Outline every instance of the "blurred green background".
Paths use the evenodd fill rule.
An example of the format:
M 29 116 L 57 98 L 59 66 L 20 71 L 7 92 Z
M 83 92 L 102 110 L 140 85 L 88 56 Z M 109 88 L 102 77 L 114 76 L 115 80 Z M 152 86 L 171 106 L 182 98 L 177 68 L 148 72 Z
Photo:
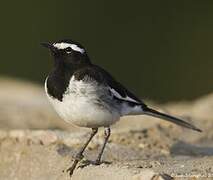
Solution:
M 186 100 L 195 98 L 210 92 L 213 90 L 213 59 L 213 0 L 179 0 L 121 1 L 99 0 L 88 1 L 78 0 L 62 0 L 58 1 L 48 0 L 43 1 L 41 0 L 32 1 L 26 0 L 18 1 L 2 1 L 0 7 L 0 19 L 1 23 L 0 30 L 0 47 L 1 51 L 0 56 L 0 76 L 8 76 L 30 80 L 36 82 L 43 83 L 52 65 L 50 55 L 47 50 L 42 48 L 39 43 L 43 41 L 51 41 L 68 38 L 81 42 L 87 49 L 92 61 L 104 67 L 138 96 L 163 102 L 174 100 Z

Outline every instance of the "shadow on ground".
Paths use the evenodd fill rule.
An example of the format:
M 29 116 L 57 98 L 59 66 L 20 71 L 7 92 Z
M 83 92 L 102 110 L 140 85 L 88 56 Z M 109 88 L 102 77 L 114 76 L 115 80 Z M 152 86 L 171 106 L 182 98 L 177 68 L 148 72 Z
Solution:
M 172 155 L 176 155 L 193 156 L 213 156 L 213 147 L 211 146 L 206 146 L 190 144 L 182 141 L 180 141 L 176 143 L 171 147 L 171 151 L 170 151 Z

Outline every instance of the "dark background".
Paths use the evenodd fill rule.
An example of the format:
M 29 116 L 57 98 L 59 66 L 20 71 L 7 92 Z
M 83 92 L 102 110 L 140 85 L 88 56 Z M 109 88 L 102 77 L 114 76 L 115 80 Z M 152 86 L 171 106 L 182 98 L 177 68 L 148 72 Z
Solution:
M 51 68 L 52 62 L 48 52 L 40 46 L 39 42 L 46 41 L 51 41 L 68 38 L 81 42 L 87 49 L 92 61 L 104 67 L 138 96 L 163 102 L 171 100 L 186 100 L 201 96 L 212 91 L 213 87 L 213 49 L 213 0 L 179 0 L 121 1 L 99 0 L 85 1 L 87 0 L 62 0 L 58 1 L 48 0 L 38 0 L 34 1 L 24 0 L 18 1 L 2 1 L 0 5 L 0 73 L 1 76 L 10 76 L 29 80 L 43 84 L 46 75 Z

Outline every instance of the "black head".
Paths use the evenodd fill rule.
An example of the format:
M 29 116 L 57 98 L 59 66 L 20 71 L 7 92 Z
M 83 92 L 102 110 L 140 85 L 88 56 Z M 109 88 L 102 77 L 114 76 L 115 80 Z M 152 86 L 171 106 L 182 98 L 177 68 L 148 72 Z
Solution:
M 85 48 L 80 44 L 71 40 L 63 40 L 52 43 L 42 43 L 40 44 L 49 49 L 50 49 L 51 53 L 54 58 L 55 62 L 55 64 L 62 64 L 69 67 L 77 66 L 81 66 L 86 64 L 90 64 L 90 61 L 88 56 L 87 55 Z

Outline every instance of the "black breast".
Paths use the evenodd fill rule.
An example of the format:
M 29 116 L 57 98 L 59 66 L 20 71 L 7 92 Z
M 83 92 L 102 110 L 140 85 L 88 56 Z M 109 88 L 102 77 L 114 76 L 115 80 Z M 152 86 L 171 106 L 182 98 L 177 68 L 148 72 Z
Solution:
M 46 84 L 47 82 L 47 93 L 52 97 L 59 100 L 60 101 L 62 101 L 63 97 L 64 94 L 66 90 L 69 85 L 69 82 L 72 75 L 71 74 L 71 73 L 64 72 L 60 72 L 56 70 L 54 70 L 49 74 Z

